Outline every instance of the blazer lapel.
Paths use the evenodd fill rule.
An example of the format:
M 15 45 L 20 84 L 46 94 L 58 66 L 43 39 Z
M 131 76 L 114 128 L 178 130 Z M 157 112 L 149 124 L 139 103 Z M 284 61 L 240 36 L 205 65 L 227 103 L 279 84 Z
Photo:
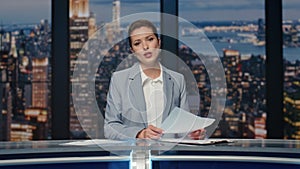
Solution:
M 171 76 L 167 73 L 166 74 L 165 69 L 163 66 L 163 79 L 164 83 L 163 90 L 166 96 L 164 112 L 163 111 L 163 116 L 162 121 L 164 121 L 169 114 L 171 110 L 170 110 L 172 105 L 173 99 L 173 89 L 174 83 Z
M 130 71 L 129 78 L 129 100 L 135 110 L 136 108 L 142 119 L 142 121 L 146 126 L 147 122 L 147 116 L 145 100 L 142 85 L 141 75 L 140 71 L 139 64 L 135 64 Z
M 137 109 L 143 121 L 142 121 L 145 125 L 146 128 L 147 126 L 147 118 L 146 105 L 142 86 L 142 82 L 139 65 L 137 62 L 132 68 L 130 71 L 129 80 L 129 95 L 130 103 L 132 104 L 133 108 Z M 163 87 L 163 91 L 166 97 L 164 110 L 163 113 L 162 121 L 164 121 L 169 114 L 170 113 L 173 99 L 173 89 L 174 83 L 172 78 L 170 74 L 166 73 L 165 69 L 162 65 L 163 77 L 163 81 L 164 85 Z

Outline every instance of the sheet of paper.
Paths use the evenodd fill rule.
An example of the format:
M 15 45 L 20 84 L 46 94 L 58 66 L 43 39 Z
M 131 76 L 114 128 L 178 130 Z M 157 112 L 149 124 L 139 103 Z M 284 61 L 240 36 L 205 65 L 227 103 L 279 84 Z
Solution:
M 200 129 L 202 129 L 212 124 L 215 120 L 216 119 L 200 117 L 193 114 L 177 107 L 175 107 L 171 112 L 168 117 L 164 120 L 161 126 L 161 127 L 164 131 L 164 133 L 188 133 L 195 130 Z
M 117 144 L 124 143 L 124 141 L 113 140 L 107 139 L 94 139 L 90 140 L 86 140 L 76 141 L 72 141 L 67 143 L 63 143 L 60 145 L 66 145 L 81 146 L 96 145 L 112 144 Z
M 234 141 L 235 140 L 223 139 L 211 139 L 199 140 L 195 140 L 179 139 L 160 139 L 159 141 L 163 142 L 167 142 L 183 144 L 196 145 L 208 145 L 222 143 L 233 143 Z

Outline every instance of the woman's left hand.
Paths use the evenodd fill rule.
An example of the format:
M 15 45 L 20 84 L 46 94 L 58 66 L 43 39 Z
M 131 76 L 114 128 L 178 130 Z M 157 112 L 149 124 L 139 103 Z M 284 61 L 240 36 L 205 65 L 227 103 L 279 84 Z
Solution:
M 188 137 L 194 140 L 200 140 L 204 139 L 206 134 L 206 130 L 204 129 L 200 129 L 190 132 L 188 136 L 190 136 Z

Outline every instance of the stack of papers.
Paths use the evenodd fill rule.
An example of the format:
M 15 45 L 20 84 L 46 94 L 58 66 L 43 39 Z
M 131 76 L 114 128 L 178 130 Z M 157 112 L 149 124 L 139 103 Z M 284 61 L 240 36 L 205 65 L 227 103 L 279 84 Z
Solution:
M 70 142 L 59 144 L 62 145 L 78 146 L 82 146 L 97 145 L 113 144 L 127 143 L 124 141 L 113 140 L 107 139 L 93 139 L 91 140 L 72 141 Z
M 200 117 L 193 114 L 177 107 L 175 107 L 171 112 L 168 117 L 164 120 L 161 126 L 161 127 L 164 131 L 164 134 L 173 133 L 188 133 L 199 129 L 203 129 L 206 127 L 207 127 L 212 124 L 215 120 L 215 119 Z
M 212 139 L 198 140 L 194 140 L 178 139 L 160 139 L 159 141 L 163 142 L 176 143 L 180 144 L 195 145 L 209 145 L 221 143 L 230 143 L 234 142 L 233 140 L 223 139 Z

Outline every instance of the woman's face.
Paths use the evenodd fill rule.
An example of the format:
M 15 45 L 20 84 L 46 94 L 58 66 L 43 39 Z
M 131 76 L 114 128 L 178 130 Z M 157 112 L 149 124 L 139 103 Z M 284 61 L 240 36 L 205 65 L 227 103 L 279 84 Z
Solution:
M 142 65 L 147 66 L 155 66 L 158 62 L 159 53 L 160 45 L 160 40 L 156 37 L 151 28 L 145 27 L 141 27 L 132 31 L 131 36 L 130 34 L 131 42 L 131 51 L 135 54 Z

